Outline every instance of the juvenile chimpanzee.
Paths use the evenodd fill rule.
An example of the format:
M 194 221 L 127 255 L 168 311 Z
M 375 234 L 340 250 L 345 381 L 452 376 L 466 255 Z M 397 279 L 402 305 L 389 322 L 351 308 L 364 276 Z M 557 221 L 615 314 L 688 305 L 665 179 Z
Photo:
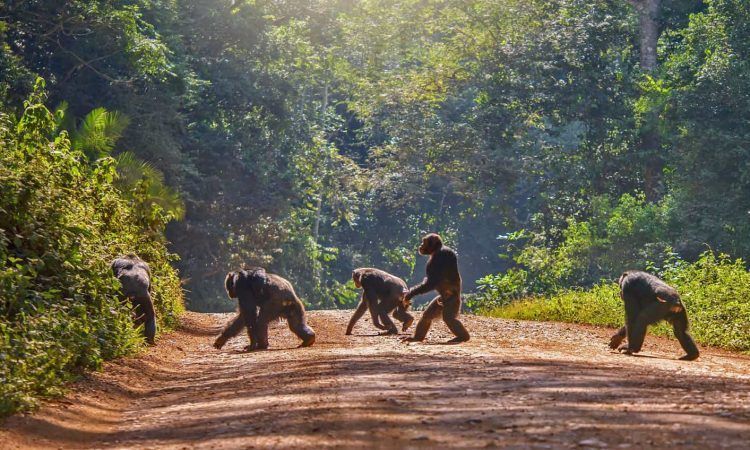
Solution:
M 413 322 L 413 318 L 407 311 L 408 303 L 403 299 L 407 285 L 403 280 L 382 270 L 371 268 L 357 268 L 352 273 L 352 278 L 356 287 L 363 289 L 361 300 L 347 327 L 346 334 L 350 335 L 356 323 L 368 308 L 372 317 L 373 325 L 382 330 L 386 330 L 386 334 L 398 334 L 396 326 L 388 315 L 393 313 L 393 317 L 402 322 L 402 331 L 406 331 Z
M 413 297 L 433 290 L 437 291 L 439 295 L 431 301 L 418 323 L 413 337 L 406 339 L 408 341 L 420 341 L 424 340 L 433 320 L 442 315 L 443 320 L 451 331 L 456 337 L 448 342 L 456 343 L 468 341 L 470 337 L 468 332 L 458 318 L 461 308 L 461 279 L 458 269 L 456 253 L 450 248 L 444 245 L 439 235 L 432 233 L 423 237 L 419 250 L 420 254 L 430 256 L 426 266 L 426 277 L 422 283 L 410 289 L 405 296 L 405 301 L 410 301 Z
M 638 353 L 641 349 L 649 325 L 654 324 L 662 320 L 666 320 L 672 324 L 675 335 L 686 353 L 680 360 L 696 360 L 699 356 L 699 351 L 693 339 L 688 332 L 688 320 L 686 311 L 676 290 L 655 276 L 641 271 L 627 271 L 619 278 L 620 293 L 625 309 L 626 324 L 610 340 L 610 348 L 619 350 L 627 354 Z M 627 344 L 620 345 L 626 337 Z
M 221 349 L 228 339 L 240 333 L 243 327 L 246 327 L 251 342 L 247 350 L 268 349 L 268 327 L 270 322 L 283 318 L 287 321 L 290 330 L 302 340 L 301 347 L 311 346 L 315 341 L 315 333 L 306 323 L 304 306 L 296 294 L 291 284 L 285 279 L 277 275 L 268 273 L 261 268 L 243 270 L 229 272 L 225 280 L 225 287 L 230 298 L 238 298 L 239 314 L 225 328 L 214 342 L 214 348 Z
M 134 254 L 129 254 L 124 256 L 117 258 L 112 262 L 111 267 L 114 276 L 120 281 L 122 293 L 130 299 L 135 311 L 135 322 L 137 326 L 144 324 L 144 332 L 146 339 L 149 344 L 155 344 L 156 324 L 156 317 L 154 308 L 150 293 L 151 289 L 150 278 L 150 269 L 147 263 Z

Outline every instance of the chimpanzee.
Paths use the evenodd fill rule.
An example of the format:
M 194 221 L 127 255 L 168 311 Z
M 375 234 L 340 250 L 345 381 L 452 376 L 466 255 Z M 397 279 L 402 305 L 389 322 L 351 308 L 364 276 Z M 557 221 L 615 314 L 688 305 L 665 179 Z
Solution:
M 385 334 L 397 334 L 398 330 L 389 315 L 392 311 L 393 317 L 402 322 L 402 331 L 406 331 L 413 322 L 413 318 L 407 311 L 409 304 L 403 300 L 407 286 L 403 280 L 382 270 L 371 268 L 357 268 L 352 273 L 352 278 L 356 287 L 363 289 L 361 300 L 347 327 L 346 334 L 350 335 L 356 323 L 364 314 L 365 310 L 369 309 L 374 326 L 385 331 Z
M 137 326 L 143 324 L 145 337 L 148 343 L 153 345 L 155 343 L 156 327 L 156 317 L 154 307 L 150 293 L 151 289 L 150 278 L 150 269 L 147 263 L 134 254 L 129 254 L 124 256 L 117 258 L 111 263 L 111 268 L 114 275 L 120 281 L 122 293 L 130 299 L 135 311 L 135 322 Z
M 410 289 L 405 296 L 405 301 L 410 301 L 413 297 L 433 290 L 437 291 L 439 295 L 431 301 L 418 323 L 413 337 L 406 339 L 408 341 L 424 341 L 433 320 L 442 315 L 443 320 L 455 337 L 448 342 L 455 343 L 464 342 L 470 339 L 469 333 L 457 317 L 461 309 L 461 278 L 458 270 L 457 255 L 451 248 L 444 246 L 441 238 L 438 234 L 430 233 L 423 237 L 422 242 L 418 250 L 420 254 L 430 256 L 426 266 L 426 277 L 422 283 Z
M 626 323 L 610 340 L 610 348 L 619 350 L 626 354 L 638 353 L 642 347 L 648 326 L 665 319 L 672 324 L 675 335 L 686 353 L 680 360 L 696 360 L 699 356 L 699 351 L 693 339 L 688 332 L 688 320 L 686 311 L 676 290 L 655 276 L 641 271 L 627 271 L 622 274 L 619 280 L 620 295 L 624 303 Z M 626 337 L 627 344 L 620 345 Z
M 238 298 L 239 313 L 225 328 L 214 342 L 214 348 L 221 349 L 228 339 L 240 333 L 243 327 L 246 327 L 251 342 L 247 350 L 268 349 L 268 327 L 270 322 L 283 318 L 287 320 L 290 330 L 302 340 L 301 348 L 313 345 L 316 337 L 315 333 L 306 323 L 304 305 L 297 296 L 291 284 L 285 279 L 277 275 L 268 273 L 262 267 L 229 272 L 225 280 L 225 288 L 230 298 Z

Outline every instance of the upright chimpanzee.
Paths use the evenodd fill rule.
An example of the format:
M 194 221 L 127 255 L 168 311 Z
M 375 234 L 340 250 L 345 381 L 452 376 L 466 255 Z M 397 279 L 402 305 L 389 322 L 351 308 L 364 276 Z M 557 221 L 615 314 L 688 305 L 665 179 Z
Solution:
M 225 280 L 225 287 L 230 298 L 237 298 L 239 305 L 239 314 L 230 322 L 216 339 L 214 343 L 214 348 L 221 349 L 228 339 L 240 333 L 243 327 L 246 327 L 251 342 L 247 350 L 268 349 L 268 327 L 270 322 L 283 318 L 287 320 L 290 330 L 302 340 L 301 347 L 311 346 L 315 341 L 315 333 L 306 323 L 304 306 L 297 296 L 291 284 L 285 279 L 277 275 L 268 273 L 262 268 L 243 270 L 229 272 Z
M 458 269 L 456 252 L 444 245 L 439 235 L 432 233 L 423 237 L 419 250 L 420 254 L 430 256 L 426 266 L 426 277 L 422 283 L 410 289 L 405 296 L 405 301 L 410 301 L 413 297 L 433 290 L 437 291 L 439 295 L 431 301 L 418 323 L 413 337 L 406 339 L 408 341 L 420 341 L 424 340 L 433 320 L 442 315 L 443 320 L 451 331 L 456 337 L 448 342 L 456 343 L 468 341 L 470 337 L 468 332 L 458 318 L 461 308 L 461 279 Z
M 641 271 L 627 271 L 619 278 L 620 294 L 625 306 L 626 323 L 610 340 L 610 348 L 619 350 L 627 354 L 632 354 L 640 351 L 646 335 L 647 327 L 662 320 L 666 320 L 672 324 L 675 335 L 686 353 L 680 360 L 696 360 L 699 356 L 699 351 L 693 339 L 687 331 L 688 327 L 688 320 L 686 311 L 676 290 L 655 276 Z M 620 345 L 626 337 L 627 344 Z
M 377 328 L 385 330 L 386 334 L 397 334 L 398 330 L 388 315 L 393 311 L 393 317 L 402 322 L 402 331 L 406 331 L 413 322 L 413 317 L 407 312 L 408 304 L 404 299 L 404 292 L 408 286 L 403 280 L 382 270 L 371 268 L 358 268 L 352 272 L 352 278 L 356 287 L 363 289 L 361 300 L 347 327 L 346 334 L 350 335 L 356 323 L 369 308 L 373 323 Z
M 123 294 L 130 299 L 135 311 L 135 322 L 137 326 L 144 324 L 144 332 L 146 339 L 149 344 L 155 344 L 156 324 L 156 317 L 154 308 L 150 293 L 151 288 L 150 279 L 150 269 L 147 263 L 134 254 L 129 254 L 124 256 L 117 258 L 112 262 L 111 267 L 113 274 L 120 281 Z

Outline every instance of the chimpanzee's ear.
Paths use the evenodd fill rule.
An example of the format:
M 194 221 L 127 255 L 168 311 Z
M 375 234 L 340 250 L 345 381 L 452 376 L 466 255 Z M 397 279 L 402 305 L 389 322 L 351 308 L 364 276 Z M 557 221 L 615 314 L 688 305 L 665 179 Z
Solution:
M 236 272 L 232 271 L 227 274 L 225 281 L 225 288 L 229 297 L 232 298 L 236 298 L 235 286 L 235 282 Z
M 621 287 L 622 287 L 623 280 L 628 276 L 628 272 L 625 272 L 619 277 L 618 282 L 618 286 Z

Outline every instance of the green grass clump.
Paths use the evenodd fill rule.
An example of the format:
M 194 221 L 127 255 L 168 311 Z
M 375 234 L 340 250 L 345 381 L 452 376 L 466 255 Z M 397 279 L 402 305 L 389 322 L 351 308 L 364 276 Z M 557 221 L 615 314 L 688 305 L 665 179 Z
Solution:
M 664 270 L 661 276 L 679 290 L 688 311 L 692 336 L 701 344 L 745 352 L 750 351 L 750 275 L 742 260 L 732 260 L 724 255 L 717 256 L 712 252 L 707 252 L 695 263 L 679 262 Z M 616 283 L 603 282 L 587 290 L 568 290 L 545 296 L 530 297 L 499 306 L 481 309 L 480 313 L 494 317 L 528 320 L 553 321 L 620 327 L 624 321 L 624 311 Z M 671 328 L 663 323 L 650 329 L 652 333 L 664 336 L 672 336 Z
M 117 280 L 113 278 L 108 264 L 116 255 L 137 252 L 152 268 L 153 296 L 162 330 L 173 326 L 183 308 L 182 291 L 162 234 L 164 222 L 159 227 L 160 212 L 156 206 L 149 211 L 130 196 L 128 200 L 113 184 L 116 178 L 114 161 L 109 157 L 90 164 L 80 152 L 72 149 L 65 133 L 57 130 L 52 113 L 43 105 L 44 96 L 40 88 L 26 104 L 24 115 L 18 120 L 0 115 L 0 416 L 33 407 L 38 398 L 60 394 L 63 385 L 85 369 L 97 369 L 104 360 L 128 353 L 142 345 L 140 330 L 134 330 L 128 305 L 120 301 Z

